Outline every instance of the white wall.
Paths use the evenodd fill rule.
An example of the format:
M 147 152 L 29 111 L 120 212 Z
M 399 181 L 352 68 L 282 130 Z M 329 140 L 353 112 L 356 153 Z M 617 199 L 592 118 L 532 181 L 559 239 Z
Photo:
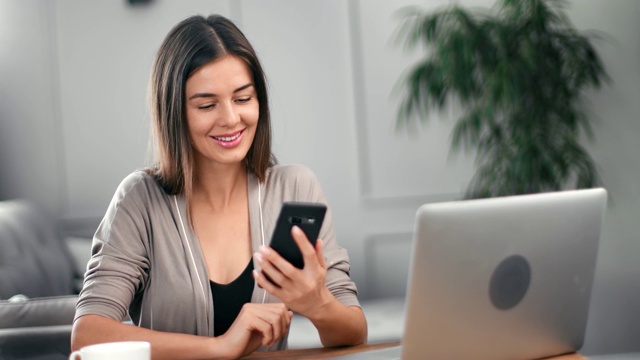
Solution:
M 425 201 L 434 197 L 457 197 L 465 188 L 473 173 L 473 159 L 464 153 L 456 154 L 449 152 L 450 135 L 454 122 L 450 121 L 452 111 L 434 112 L 429 115 L 427 121 L 422 123 L 416 121 L 409 126 L 396 129 L 395 117 L 399 100 L 398 81 L 424 54 L 420 51 L 408 52 L 400 45 L 395 43 L 399 18 L 398 9 L 406 6 L 419 5 L 425 9 L 436 9 L 448 4 L 449 0 L 413 1 L 383 1 L 375 3 L 365 0 L 353 2 L 352 16 L 354 35 L 353 47 L 354 69 L 359 77 L 355 83 L 357 111 L 356 122 L 358 128 L 359 150 L 359 160 L 361 164 L 361 192 L 367 197 L 375 200 L 384 199 L 421 198 Z
M 603 353 L 615 351 L 640 351 L 640 159 L 637 155 L 640 148 L 640 2 L 633 0 L 620 0 L 609 2 L 594 0 L 581 0 L 579 5 L 571 6 L 571 17 L 578 28 L 599 30 L 602 37 L 597 46 L 613 82 L 599 92 L 588 94 L 588 101 L 598 122 L 596 128 L 596 143 L 591 147 L 593 156 L 600 169 L 604 183 L 612 198 L 603 229 L 585 351 Z
M 471 159 L 463 156 L 448 157 L 448 119 L 455 108 L 436 117 L 414 136 L 393 133 L 395 102 L 389 98 L 395 79 L 415 57 L 400 55 L 389 43 L 395 24 L 393 11 L 409 3 L 432 7 L 448 1 L 325 0 L 321 1 L 276 0 L 183 1 L 155 0 L 149 6 L 129 7 L 126 1 L 42 0 L 0 0 L 0 198 L 29 197 L 44 202 L 68 221 L 101 217 L 119 181 L 129 172 L 146 164 L 148 123 L 146 92 L 149 70 L 155 50 L 170 27 L 190 14 L 217 12 L 236 20 L 257 49 L 267 72 L 272 98 L 275 150 L 280 161 L 308 164 L 321 180 L 334 214 L 340 243 L 349 249 L 352 260 L 352 275 L 366 297 L 371 293 L 365 268 L 365 244 L 368 238 L 397 237 L 412 231 L 414 212 L 421 203 L 458 197 L 472 173 Z M 640 350 L 640 260 L 640 221 L 640 162 L 635 155 L 640 145 L 639 99 L 640 89 L 639 3 L 634 0 L 584 0 L 571 2 L 570 15 L 580 29 L 600 29 L 611 36 L 598 47 L 614 82 L 602 91 L 587 95 L 600 122 L 596 129 L 597 142 L 590 147 L 614 201 L 605 221 L 585 353 Z M 457 1 L 469 5 L 491 5 L 491 0 Z
M 156 51 L 168 30 L 182 19 L 195 14 L 207 14 L 216 12 L 229 17 L 229 3 L 225 1 L 210 1 L 204 0 L 183 2 L 158 0 L 149 5 L 130 6 L 127 1 L 99 1 L 65 0 L 55 2 L 55 29 L 58 45 L 57 52 L 59 67 L 59 87 L 64 149 L 66 203 L 64 205 L 64 216 L 71 219 L 100 216 L 104 211 L 116 186 L 130 172 L 145 165 L 148 157 L 148 146 L 149 118 L 147 112 L 146 93 L 151 65 Z
M 51 55 L 55 50 L 55 40 L 52 35 L 52 20 L 47 11 L 51 9 L 42 1 L 0 0 L 0 199 L 22 197 L 37 201 L 53 209 L 59 204 L 65 201 L 60 191 L 64 181 L 64 173 L 60 169 L 62 159 L 59 146 L 61 129 L 57 120 L 58 106 L 56 94 L 54 90 L 55 65 Z

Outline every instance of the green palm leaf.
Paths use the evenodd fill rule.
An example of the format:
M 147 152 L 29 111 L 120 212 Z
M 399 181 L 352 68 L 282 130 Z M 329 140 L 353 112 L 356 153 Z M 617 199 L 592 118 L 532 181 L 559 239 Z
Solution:
M 585 88 L 599 88 L 608 78 L 601 60 L 591 42 L 594 37 L 585 35 L 574 29 L 565 13 L 566 1 L 536 0 L 499 0 L 495 14 L 487 12 L 471 12 L 462 7 L 454 6 L 427 13 L 415 7 L 401 11 L 401 21 L 395 40 L 413 52 L 426 46 L 428 55 L 411 69 L 400 81 L 403 87 L 396 125 L 400 127 L 427 120 L 426 113 L 445 107 L 452 95 L 463 105 L 464 112 L 454 126 L 451 141 L 452 150 L 475 150 L 477 168 L 466 192 L 467 197 L 498 196 L 557 190 L 569 187 L 583 188 L 597 186 L 600 180 L 594 163 L 579 141 L 583 134 L 593 140 L 592 120 L 586 115 L 582 98 Z

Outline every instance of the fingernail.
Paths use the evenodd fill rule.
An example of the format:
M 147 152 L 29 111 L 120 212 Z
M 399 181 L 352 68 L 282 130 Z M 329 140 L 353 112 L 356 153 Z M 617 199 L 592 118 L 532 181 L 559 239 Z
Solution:
M 264 259 L 262 255 L 263 254 L 257 253 L 256 252 L 255 257 L 256 261 L 261 264 L 264 262 Z
M 298 234 L 300 234 L 302 230 L 296 225 L 295 224 L 292 228 L 292 232 L 294 232 Z
M 267 255 L 271 252 L 270 251 L 266 246 L 260 246 L 259 249 L 259 251 L 266 255 Z
M 257 279 L 259 275 L 257 270 L 253 270 L 252 272 L 253 278 L 257 280 Z

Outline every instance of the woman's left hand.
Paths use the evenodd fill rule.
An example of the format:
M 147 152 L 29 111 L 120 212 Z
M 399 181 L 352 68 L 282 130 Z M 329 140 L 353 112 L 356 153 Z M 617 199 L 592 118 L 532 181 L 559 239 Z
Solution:
M 254 277 L 258 285 L 264 289 L 270 294 L 278 298 L 288 306 L 291 310 L 311 318 L 318 312 L 322 311 L 324 306 L 330 303 L 333 298 L 325 284 L 327 269 L 323 254 L 323 244 L 321 239 L 317 240 L 315 249 L 302 230 L 298 226 L 293 226 L 291 233 L 303 257 L 304 263 L 303 269 L 298 269 L 269 247 L 260 247 L 260 251 L 253 255 L 263 271 L 254 270 Z M 265 273 L 269 278 L 265 278 Z

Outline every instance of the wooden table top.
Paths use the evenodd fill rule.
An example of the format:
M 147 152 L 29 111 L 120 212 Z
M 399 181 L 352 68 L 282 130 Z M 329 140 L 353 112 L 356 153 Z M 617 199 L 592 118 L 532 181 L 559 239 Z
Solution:
M 399 341 L 389 343 L 367 344 L 348 347 L 328 348 L 319 348 L 293 349 L 271 352 L 256 352 L 242 359 L 246 360 L 265 359 L 299 359 L 303 360 L 308 359 L 325 359 L 368 351 L 387 348 L 400 345 Z M 576 353 L 563 355 L 544 359 L 542 360 L 586 360 L 586 358 Z
M 367 351 L 387 348 L 400 345 L 399 341 L 389 343 L 367 344 L 347 347 L 327 348 L 316 348 L 292 349 L 270 352 L 256 352 L 242 359 L 246 360 L 251 359 L 317 359 L 324 359 Z

